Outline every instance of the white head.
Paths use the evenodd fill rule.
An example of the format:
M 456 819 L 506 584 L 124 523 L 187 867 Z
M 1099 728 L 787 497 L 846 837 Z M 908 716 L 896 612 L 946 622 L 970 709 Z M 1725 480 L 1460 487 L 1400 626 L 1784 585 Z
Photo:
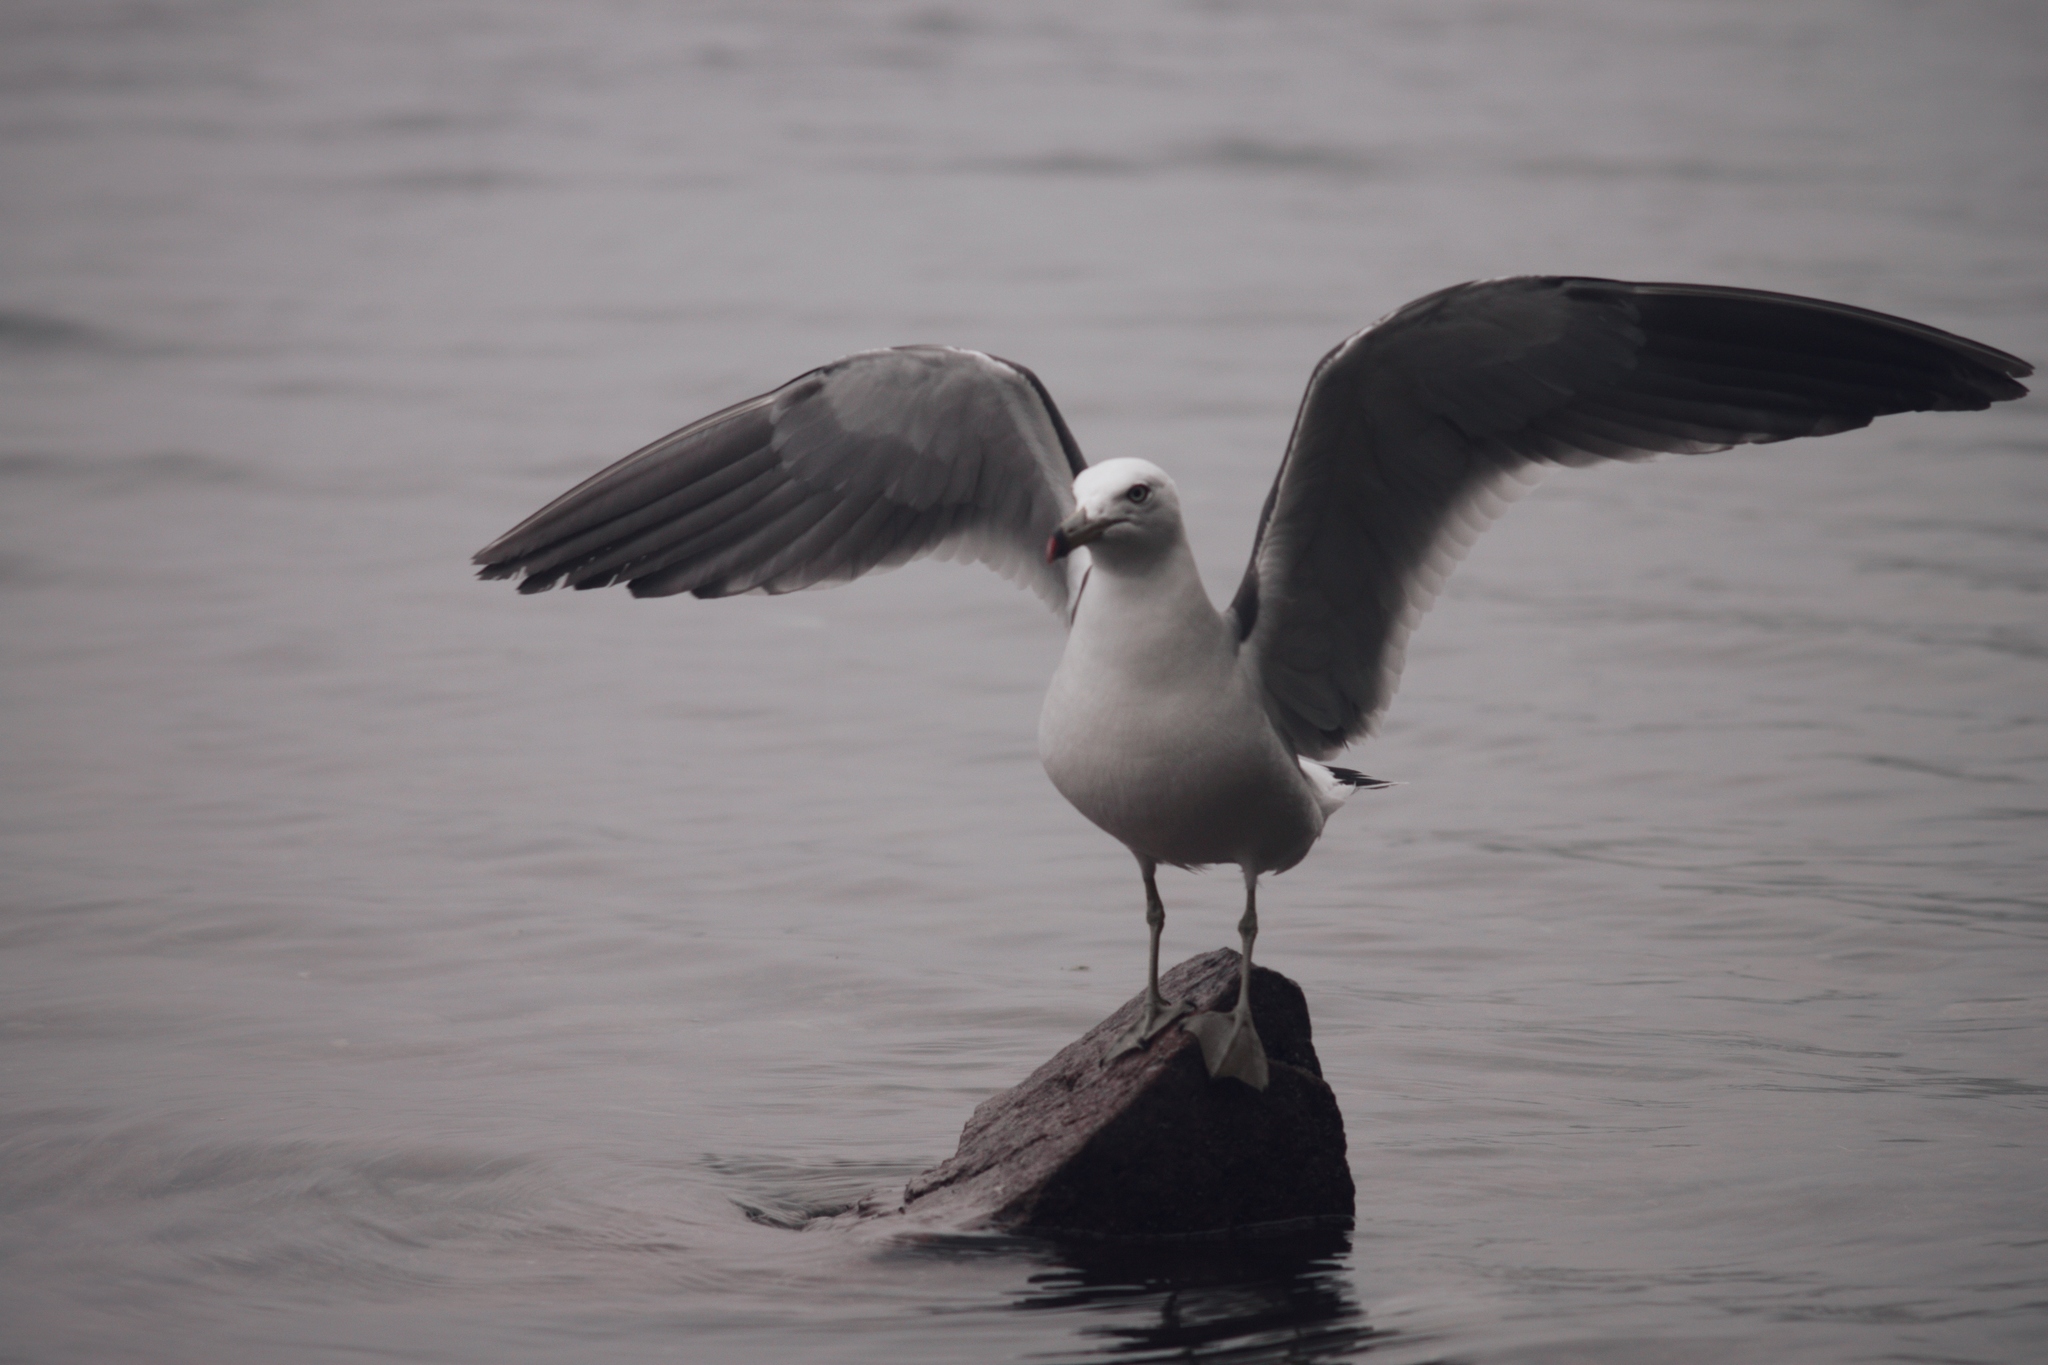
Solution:
M 1142 562 L 1155 559 L 1183 538 L 1183 529 L 1177 489 L 1163 470 L 1143 459 L 1118 458 L 1086 468 L 1073 482 L 1077 508 L 1055 531 L 1047 547 L 1048 562 L 1063 558 L 1074 549 L 1090 544 L 1095 561 L 1109 564 Z

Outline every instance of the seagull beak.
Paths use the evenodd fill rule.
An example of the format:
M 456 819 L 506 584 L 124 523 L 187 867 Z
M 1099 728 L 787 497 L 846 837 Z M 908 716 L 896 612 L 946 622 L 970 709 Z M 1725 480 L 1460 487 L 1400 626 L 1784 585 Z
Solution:
M 1067 557 L 1074 550 L 1098 540 L 1111 525 L 1115 524 L 1116 518 L 1092 518 L 1083 510 L 1078 510 L 1060 523 L 1046 544 L 1046 562 L 1050 564 Z

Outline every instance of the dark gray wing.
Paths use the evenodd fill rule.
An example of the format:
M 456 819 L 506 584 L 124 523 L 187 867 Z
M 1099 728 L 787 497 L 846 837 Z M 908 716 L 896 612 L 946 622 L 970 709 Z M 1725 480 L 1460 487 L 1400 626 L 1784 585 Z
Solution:
M 1978 409 L 2022 395 L 2031 366 L 2003 352 L 1929 327 L 1850 306 L 1755 290 L 1529 276 L 1455 286 L 1409 304 L 1330 351 L 1313 374 L 1232 610 L 1276 721 L 1301 753 L 1323 758 L 1366 732 L 1392 695 L 1408 635 L 1461 552 L 1492 517 L 1502 485 L 1532 464 L 1644 458 L 1659 452 L 1697 453 L 1860 428 L 1879 415 L 1900 411 Z
M 554 501 L 474 556 L 485 579 L 525 574 L 519 591 L 538 592 L 562 582 L 582 590 L 625 581 L 635 595 L 777 593 L 844 580 L 936 551 L 979 560 L 1034 589 L 1057 609 L 1066 602 L 1066 565 L 1048 566 L 1042 548 L 1073 502 L 1070 482 L 1086 464 L 1050 397 L 1030 370 L 979 353 L 933 345 L 857 353 L 691 424 L 612 465 Z

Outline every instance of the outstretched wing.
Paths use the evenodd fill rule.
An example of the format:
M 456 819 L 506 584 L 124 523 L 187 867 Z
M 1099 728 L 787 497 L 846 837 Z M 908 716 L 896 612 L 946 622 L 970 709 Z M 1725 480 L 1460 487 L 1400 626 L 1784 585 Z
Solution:
M 635 595 L 777 593 L 846 580 L 935 551 L 976 559 L 1031 587 L 1057 609 L 1067 597 L 1065 566 L 1047 566 L 1042 547 L 1073 504 L 1071 482 L 1086 464 L 1050 397 L 1030 370 L 975 352 L 933 345 L 858 353 L 800 376 L 779 388 L 699 420 L 612 465 L 543 508 L 474 556 L 485 579 L 525 575 L 519 591 L 538 592 L 562 582 L 582 590 L 625 581 Z
M 1531 464 L 1643 458 L 1662 452 L 1697 453 L 1860 428 L 1879 415 L 1906 410 L 1980 409 L 2023 394 L 2030 365 L 2000 351 L 1923 325 L 1850 306 L 1755 290 L 1578 278 L 1528 277 L 1464 284 L 1419 299 L 1342 343 L 1321 361 L 1311 379 L 1232 609 L 1276 722 L 1302 754 L 1323 758 L 1366 732 L 1392 696 L 1408 635 L 1456 560 L 1498 509 L 1501 486 Z

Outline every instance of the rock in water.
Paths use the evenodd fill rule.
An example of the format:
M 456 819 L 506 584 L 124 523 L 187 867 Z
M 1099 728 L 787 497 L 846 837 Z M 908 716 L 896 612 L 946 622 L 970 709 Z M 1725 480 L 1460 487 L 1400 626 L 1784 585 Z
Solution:
M 1341 1117 L 1312 1047 L 1310 1022 L 1302 991 L 1283 975 L 1254 965 L 1253 1011 L 1270 1060 L 1270 1083 L 1263 1095 L 1236 1080 L 1210 1080 L 1196 1039 L 1175 1024 L 1144 1048 L 1103 1064 L 1109 1041 L 1133 1027 L 1141 1003 L 1137 996 L 1014 1088 L 983 1102 L 969 1119 L 954 1157 L 909 1182 L 899 1214 L 926 1226 L 1111 1237 L 1181 1236 L 1352 1218 L 1355 1202 Z M 1221 948 L 1179 964 L 1162 978 L 1163 994 L 1202 1009 L 1227 1010 L 1235 1003 L 1239 955 Z

